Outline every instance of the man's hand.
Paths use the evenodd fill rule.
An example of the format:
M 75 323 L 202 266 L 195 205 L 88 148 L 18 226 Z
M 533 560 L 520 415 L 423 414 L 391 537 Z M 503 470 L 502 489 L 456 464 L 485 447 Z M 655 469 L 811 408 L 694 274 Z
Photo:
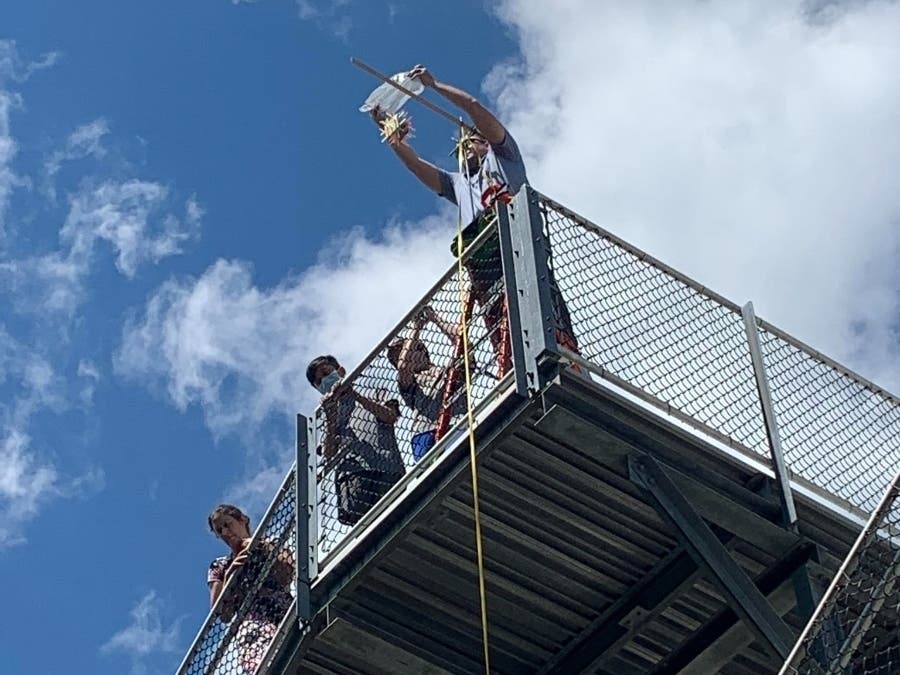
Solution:
M 406 117 L 397 125 L 395 130 L 389 134 L 387 132 L 387 124 L 391 123 L 389 116 L 382 111 L 378 105 L 371 110 L 371 116 L 381 131 L 382 135 L 389 146 L 395 149 L 402 144 L 411 129 L 410 118 Z M 396 124 L 396 120 L 392 123 Z
M 416 78 L 426 87 L 434 87 L 435 83 L 435 79 L 425 66 L 418 64 L 407 73 L 408 77 L 412 78 Z

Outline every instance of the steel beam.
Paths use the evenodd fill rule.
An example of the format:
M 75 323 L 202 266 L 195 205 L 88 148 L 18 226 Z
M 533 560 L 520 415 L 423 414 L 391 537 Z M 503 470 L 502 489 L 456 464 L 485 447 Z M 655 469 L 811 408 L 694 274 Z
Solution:
M 537 674 L 588 672 L 593 671 L 631 638 L 635 632 L 662 611 L 673 599 L 694 583 L 699 575 L 699 567 L 685 550 L 680 548 L 663 559 L 643 578 L 586 627 L 541 669 Z
M 518 348 L 525 368 L 516 367 L 517 391 L 525 396 L 540 392 L 554 373 L 552 368 L 559 359 L 550 286 L 549 255 L 549 242 L 543 230 L 543 220 L 537 194 L 527 183 L 519 191 L 508 208 L 501 204 L 498 224 L 501 240 L 501 252 L 507 287 L 508 314 L 519 324 L 510 328 L 514 359 Z
M 729 607 L 720 611 L 692 634 L 690 638 L 673 651 L 652 671 L 650 675 L 674 675 L 686 667 L 701 654 L 711 647 L 739 621 L 738 615 Z M 782 584 L 791 579 L 795 571 L 803 566 L 812 558 L 816 556 L 817 548 L 813 543 L 805 541 L 793 547 L 783 556 L 757 576 L 752 582 L 762 595 L 768 596 L 777 590 Z
M 675 528 L 682 543 L 698 565 L 702 567 L 723 593 L 729 604 L 763 642 L 770 647 L 775 655 L 785 658 L 793 645 L 795 637 L 791 630 L 774 610 L 746 574 L 735 561 L 659 464 L 646 454 L 636 457 L 630 456 L 628 462 L 630 478 L 651 496 L 656 508 Z

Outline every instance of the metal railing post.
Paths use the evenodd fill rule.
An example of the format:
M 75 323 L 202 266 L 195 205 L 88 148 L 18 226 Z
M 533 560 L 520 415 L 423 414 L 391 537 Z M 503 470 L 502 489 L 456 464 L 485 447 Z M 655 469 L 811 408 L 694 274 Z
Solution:
M 769 446 L 774 468 L 776 484 L 782 511 L 783 525 L 796 531 L 797 514 L 790 483 L 790 475 L 785 463 L 777 421 L 769 387 L 757 326 L 757 322 L 752 303 L 748 302 L 741 309 L 763 415 Z
M 509 207 L 499 206 L 498 224 L 509 312 L 511 343 L 517 390 L 522 395 L 538 392 L 553 375 L 559 358 L 549 277 L 549 242 L 544 230 L 538 195 L 528 184 L 522 186 Z
M 757 325 L 757 319 L 751 302 L 747 302 L 741 309 L 749 349 L 775 475 L 775 480 L 782 513 L 782 525 L 794 532 L 799 532 L 797 514 L 791 486 L 790 474 L 785 461 L 778 424 L 769 386 Z M 793 574 L 793 584 L 799 610 L 803 616 L 811 616 L 819 600 L 819 595 L 813 586 L 809 575 L 807 565 L 803 565 Z
M 312 420 L 298 413 L 296 422 L 297 444 L 296 472 L 296 514 L 297 550 L 295 554 L 297 577 L 296 583 L 298 620 L 302 623 L 310 621 L 314 613 L 310 596 L 311 586 L 318 573 L 317 519 L 316 500 L 316 480 L 317 458 Z

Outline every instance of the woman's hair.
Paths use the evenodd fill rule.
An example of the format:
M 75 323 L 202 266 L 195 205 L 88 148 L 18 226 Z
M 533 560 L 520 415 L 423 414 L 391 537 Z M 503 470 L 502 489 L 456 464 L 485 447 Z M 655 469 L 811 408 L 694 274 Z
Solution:
M 214 523 L 220 516 L 229 516 L 237 520 L 245 522 L 249 530 L 250 521 L 249 517 L 245 514 L 237 507 L 230 504 L 220 504 L 212 511 L 208 517 L 208 524 L 211 531 L 216 533 Z

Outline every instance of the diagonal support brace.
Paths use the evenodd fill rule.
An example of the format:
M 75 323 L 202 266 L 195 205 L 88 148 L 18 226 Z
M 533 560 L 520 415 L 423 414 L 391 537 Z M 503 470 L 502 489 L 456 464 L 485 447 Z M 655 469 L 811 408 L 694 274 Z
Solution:
M 647 454 L 636 457 L 630 455 L 628 462 L 630 479 L 649 493 L 658 512 L 674 526 L 686 550 L 717 585 L 736 614 L 742 618 L 764 644 L 768 644 L 775 655 L 785 659 L 795 640 L 793 632 L 771 606 L 744 571 L 738 565 L 702 518 L 693 508 L 662 467 Z

